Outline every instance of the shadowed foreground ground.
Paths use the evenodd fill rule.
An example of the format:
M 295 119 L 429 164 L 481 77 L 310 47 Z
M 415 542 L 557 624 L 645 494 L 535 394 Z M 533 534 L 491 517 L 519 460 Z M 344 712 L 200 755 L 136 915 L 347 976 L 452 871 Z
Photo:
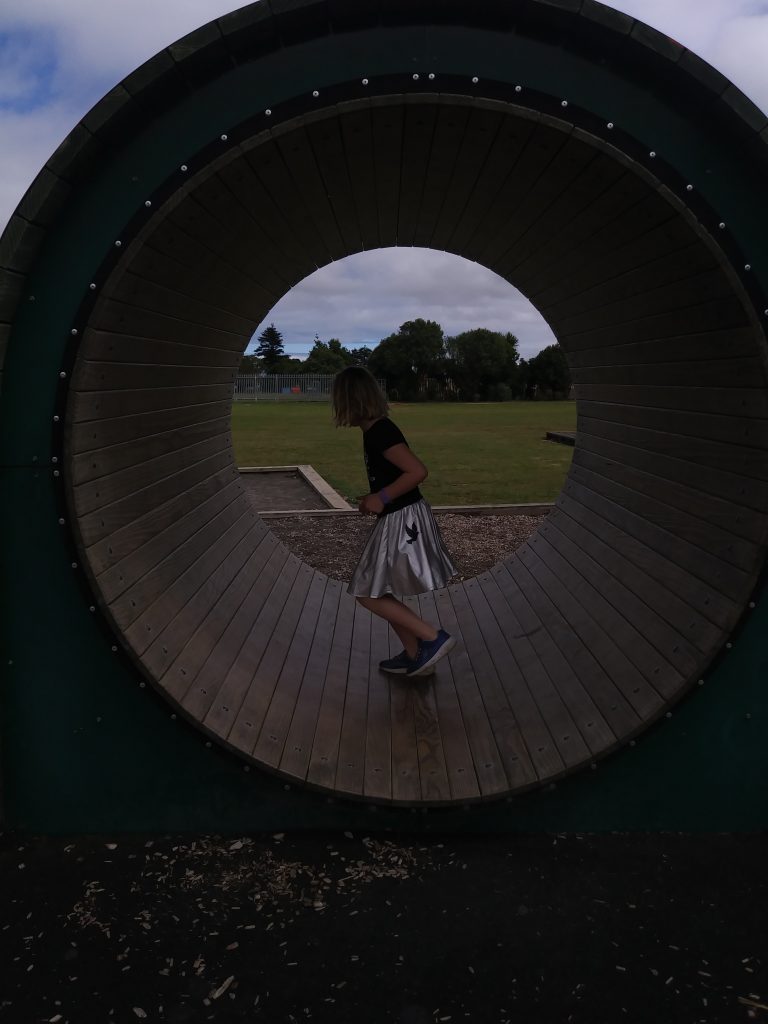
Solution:
M 250 838 L 139 837 L 53 838 L 0 837 L 2 977 L 0 981 L 0 1022 L 229 1022 L 477 1022 L 481 1024 L 572 1022 L 768 1022 L 768 917 L 766 913 L 768 840 L 765 836 L 535 836 L 448 838 L 421 843 L 404 837 L 344 833 Z

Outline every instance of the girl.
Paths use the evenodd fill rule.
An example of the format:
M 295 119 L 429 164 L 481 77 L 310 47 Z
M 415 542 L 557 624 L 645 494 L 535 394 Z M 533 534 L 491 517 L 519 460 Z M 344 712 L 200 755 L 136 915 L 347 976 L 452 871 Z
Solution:
M 418 676 L 433 673 L 435 663 L 455 645 L 455 639 L 447 633 L 428 624 L 394 596 L 408 596 L 443 587 L 457 571 L 443 543 L 430 507 L 421 496 L 418 485 L 427 478 L 427 468 L 411 451 L 402 433 L 388 417 L 388 404 L 372 375 L 363 367 L 348 367 L 335 376 L 331 395 L 336 426 L 359 426 L 363 433 L 364 458 L 371 492 L 359 501 L 359 512 L 379 516 L 347 589 L 365 607 L 388 622 L 403 643 L 404 650 L 395 657 L 381 662 L 379 668 L 385 672 Z

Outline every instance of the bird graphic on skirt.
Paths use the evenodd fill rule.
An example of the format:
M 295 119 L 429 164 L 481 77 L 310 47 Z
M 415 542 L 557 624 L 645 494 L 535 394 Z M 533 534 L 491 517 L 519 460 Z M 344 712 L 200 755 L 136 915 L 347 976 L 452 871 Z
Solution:
M 411 526 L 405 525 L 405 530 L 408 536 L 407 544 L 411 544 L 414 543 L 418 537 L 418 527 L 415 523 Z

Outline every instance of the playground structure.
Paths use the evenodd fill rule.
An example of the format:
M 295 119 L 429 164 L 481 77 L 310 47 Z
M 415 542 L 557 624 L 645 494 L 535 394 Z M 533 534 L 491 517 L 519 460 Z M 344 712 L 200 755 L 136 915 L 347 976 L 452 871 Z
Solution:
M 412 825 L 411 811 L 435 807 L 428 828 L 757 828 L 768 822 L 763 571 L 768 507 L 766 348 L 768 120 L 732 84 L 672 39 L 591 0 L 408 0 L 264 0 L 215 21 L 168 48 L 121 83 L 76 127 L 31 186 L 0 241 L 0 331 L 7 342 L 1 401 L 6 579 L 3 771 L 7 823 L 34 829 L 265 828 L 353 823 L 376 806 L 382 826 Z M 331 581 L 287 553 L 250 509 L 232 457 L 229 421 L 234 378 L 252 329 L 287 290 L 318 267 L 355 251 L 398 244 L 438 247 L 481 262 L 522 290 L 545 316 L 568 355 L 580 410 L 574 463 L 556 509 L 532 540 L 488 575 L 419 600 L 423 612 L 461 634 L 462 644 L 426 688 L 390 683 L 375 670 L 390 648 L 386 631 Z

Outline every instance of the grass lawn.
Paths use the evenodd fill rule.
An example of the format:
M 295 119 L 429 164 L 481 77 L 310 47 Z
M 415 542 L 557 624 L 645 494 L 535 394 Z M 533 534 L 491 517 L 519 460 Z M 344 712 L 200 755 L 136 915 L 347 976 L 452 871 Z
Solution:
M 434 505 L 553 501 L 559 492 L 571 461 L 573 448 L 543 440 L 546 430 L 575 430 L 576 402 L 462 403 L 393 404 L 390 417 L 401 427 L 411 446 L 431 471 L 423 490 L 426 498 Z M 352 499 L 367 492 L 360 430 L 334 428 L 328 403 L 236 402 L 233 406 L 233 435 L 236 460 L 242 466 L 310 464 L 346 498 Z

